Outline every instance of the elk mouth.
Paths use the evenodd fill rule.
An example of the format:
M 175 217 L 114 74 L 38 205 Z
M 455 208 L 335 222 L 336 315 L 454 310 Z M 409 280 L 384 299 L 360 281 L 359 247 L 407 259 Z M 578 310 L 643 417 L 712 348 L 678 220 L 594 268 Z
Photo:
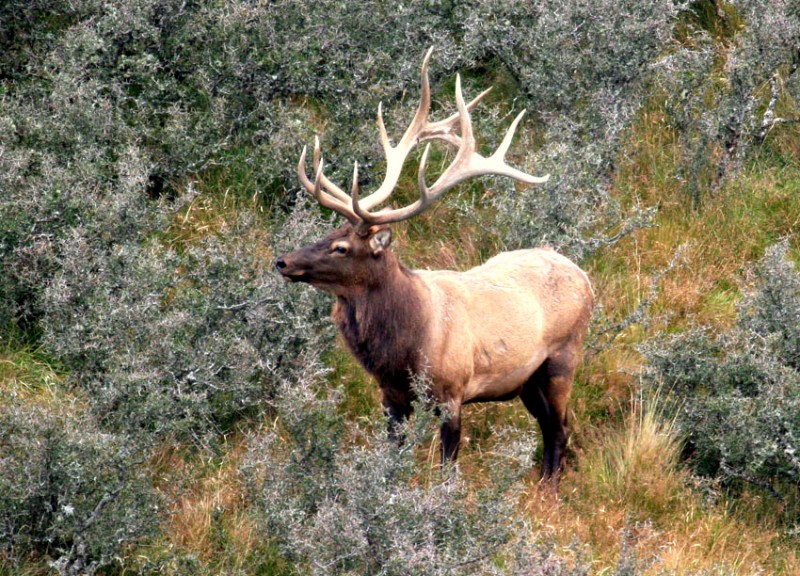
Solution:
M 300 271 L 301 272 L 280 272 L 285 282 L 300 282 L 305 280 L 304 276 L 305 276 L 304 272 Z
M 302 270 L 278 270 L 285 282 L 299 282 L 306 281 L 306 273 Z
M 278 258 L 275 262 L 275 267 L 287 283 L 288 282 L 304 281 L 305 271 L 301 270 L 292 269 L 288 263 L 286 262 L 284 258 Z

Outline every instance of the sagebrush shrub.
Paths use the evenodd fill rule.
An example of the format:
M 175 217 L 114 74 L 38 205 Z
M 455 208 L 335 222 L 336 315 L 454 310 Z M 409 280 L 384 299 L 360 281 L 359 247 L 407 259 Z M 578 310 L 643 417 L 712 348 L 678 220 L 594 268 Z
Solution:
M 587 134 L 618 133 L 627 116 L 609 116 L 589 88 L 599 75 L 626 94 L 639 94 L 644 63 L 664 42 L 664 24 L 674 19 L 675 8 L 668 2 L 661 17 L 649 9 L 626 21 L 625 8 L 609 6 L 599 20 L 575 3 L 564 11 L 511 4 L 496 9 L 546 23 L 545 45 L 518 30 L 506 38 L 507 20 L 489 17 L 481 4 L 393 6 L 375 3 L 320 2 L 313 6 L 294 0 L 257 4 L 139 0 L 122 4 L 86 1 L 59 20 L 57 37 L 34 33 L 29 47 L 18 54 L 39 74 L 29 82 L 4 82 L 5 97 L 0 102 L 1 254 L 3 270 L 0 321 L 42 332 L 47 347 L 73 371 L 73 380 L 90 393 L 97 415 L 113 429 L 190 436 L 219 428 L 258 408 L 270 394 L 272 373 L 285 367 L 323 332 L 322 298 L 284 289 L 269 269 L 269 254 L 252 250 L 259 224 L 245 216 L 219 232 L 180 246 L 169 246 L 169 228 L 193 177 L 201 181 L 248 175 L 240 196 L 267 187 L 267 205 L 285 208 L 293 202 L 294 168 L 302 143 L 308 143 L 320 117 L 325 118 L 324 145 L 332 179 L 348 183 L 353 158 L 360 160 L 363 186 L 368 187 L 381 176 L 380 153 L 374 129 L 376 102 L 384 100 L 390 133 L 404 125 L 417 98 L 404 95 L 418 91 L 420 58 L 430 44 L 438 46 L 431 67 L 432 84 L 452 98 L 442 78 L 457 69 L 518 55 L 524 66 L 507 65 L 530 105 L 553 120 L 543 151 L 529 150 L 521 163 L 552 171 L 554 185 L 501 202 L 496 230 L 511 247 L 549 242 L 580 256 L 599 244 L 585 236 L 619 227 L 621 219 L 606 187 L 610 147 L 586 146 Z M 611 54 L 592 49 L 615 25 L 630 25 L 631 37 Z M 35 26 L 46 27 L 44 10 L 20 13 Z M 580 65 L 580 72 L 565 86 L 564 66 Z M 268 235 L 289 245 L 287 231 L 275 226 Z M 485 109 L 490 120 L 500 113 L 490 102 Z M 577 22 L 583 31 L 580 39 L 569 36 Z M 566 122 L 557 115 L 575 113 L 580 120 Z
M 0 201 L 2 264 L 9 273 L 2 279 L 2 321 L 34 325 L 42 316 L 39 297 L 64 257 L 58 250 L 72 230 L 97 218 L 115 226 L 102 212 L 115 210 L 108 199 L 123 195 L 128 203 L 179 195 L 190 178 L 222 173 L 247 177 L 230 185 L 246 196 L 262 191 L 269 205 L 283 202 L 296 187 L 294 168 L 299 151 L 325 119 L 324 144 L 331 179 L 348 183 L 353 159 L 360 161 L 362 185 L 367 189 L 382 177 L 382 153 L 373 127 L 377 103 L 383 100 L 390 134 L 395 134 L 411 115 L 418 87 L 420 59 L 429 45 L 437 48 L 431 67 L 432 84 L 452 102 L 447 84 L 453 73 L 501 63 L 520 90 L 519 105 L 537 111 L 550 127 L 541 159 L 532 148 L 520 164 L 543 167 L 554 174 L 552 187 L 546 194 L 519 199 L 497 227 L 510 247 L 517 236 L 532 245 L 543 241 L 582 247 L 585 235 L 621 224 L 606 188 L 615 139 L 638 104 L 649 58 L 664 48 L 677 8 L 670 2 L 635 7 L 611 3 L 598 13 L 577 2 L 557 9 L 547 4 L 507 3 L 435 3 L 399 5 L 326 1 L 312 5 L 296 0 L 256 4 L 144 0 L 122 3 L 54 1 L 23 8 L 10 15 L 6 45 L 21 69 L 37 70 L 28 82 L 4 79 L 0 113 L 0 174 L 3 196 Z M 165 224 L 153 221 L 152 207 L 138 210 L 127 231 L 96 228 L 109 252 L 112 244 L 135 243 Z M 132 197 L 123 180 L 127 174 L 135 180 L 137 198 Z M 586 146 L 609 137 L 608 147 Z M 32 30 L 22 43 L 22 22 Z M 532 219 L 514 220 L 517 214 L 534 215 Z M 610 34 L 622 25 L 627 34 Z M 566 141 L 563 151 L 552 145 Z
M 796 363 L 797 326 L 794 322 L 800 310 L 800 273 L 788 258 L 786 243 L 770 248 L 754 270 L 755 285 L 752 293 L 743 301 L 738 326 L 715 337 L 705 330 L 695 329 L 646 346 L 645 351 L 650 363 L 647 381 L 666 389 L 691 455 L 690 461 L 700 473 L 717 477 L 733 486 L 744 482 L 763 487 L 775 494 L 780 494 L 786 485 L 796 484 L 800 478 L 800 460 L 797 453 L 800 447 L 800 375 Z
M 317 292 L 290 290 L 272 270 L 269 247 L 257 244 L 271 241 L 263 229 L 265 223 L 243 212 L 216 234 L 210 234 L 179 250 L 156 239 L 104 250 L 89 230 L 76 229 L 60 250 L 65 262 L 43 295 L 48 322 L 44 329 L 44 342 L 72 370 L 71 381 L 89 393 L 97 417 L 114 430 L 159 437 L 169 434 L 199 440 L 210 432 L 221 431 L 244 415 L 256 415 L 273 393 L 277 378 L 288 378 L 303 367 L 298 359 L 305 349 L 326 349 L 331 338 L 327 305 Z M 284 242 L 304 242 L 309 234 L 319 234 L 320 223 L 300 205 L 284 226 L 273 231 Z
M 581 574 L 581 568 L 571 572 L 546 543 L 536 541 L 523 519 L 515 514 L 509 496 L 518 490 L 526 472 L 532 442 L 526 437 L 527 451 L 520 455 L 521 468 L 504 460 L 504 470 L 486 490 L 470 490 L 453 468 L 442 471 L 420 471 L 416 452 L 430 440 L 441 418 L 424 402 L 417 402 L 414 417 L 404 424 L 404 443 L 397 447 L 385 433 L 366 430 L 342 418 L 337 409 L 337 393 L 321 394 L 314 390 L 319 373 L 308 360 L 309 370 L 300 381 L 285 382 L 274 402 L 281 426 L 251 439 L 251 450 L 242 470 L 249 484 L 249 497 L 255 505 L 253 511 L 265 536 L 273 539 L 290 561 L 313 574 L 412 574 L 429 575 L 462 574 Z
M 464 49 L 498 60 L 512 75 L 524 97 L 522 104 L 534 112 L 545 127 L 544 143 L 526 150 L 524 164 L 539 173 L 551 173 L 549 183 L 514 194 L 509 186 L 493 198 L 500 215 L 495 227 L 508 248 L 528 247 L 546 243 L 558 247 L 579 260 L 603 245 L 614 243 L 629 232 L 648 223 L 652 214 L 645 211 L 624 212 L 610 192 L 613 163 L 619 150 L 620 138 L 646 97 L 652 77 L 650 62 L 673 45 L 672 32 L 683 4 L 668 0 L 645 5 L 633 2 L 562 2 L 557 6 L 544 2 L 479 2 L 465 14 L 468 24 Z
M 0 445 L 0 571 L 35 553 L 50 559 L 61 575 L 93 574 L 100 568 L 116 565 L 125 548 L 155 531 L 161 518 L 160 500 L 143 465 L 147 455 L 125 437 L 102 431 L 88 414 L 81 403 L 74 400 L 48 404 L 13 395 L 0 402 L 0 430 L 4 431 Z
M 800 372 L 800 273 L 789 257 L 788 244 L 784 242 L 769 249 L 762 260 L 754 268 L 750 274 L 757 288 L 744 301 L 741 307 L 741 323 L 744 328 L 767 339 L 769 348 L 783 364 Z
M 800 62 L 800 10 L 792 0 L 748 0 L 714 3 L 712 20 L 718 21 L 719 25 L 694 30 L 681 48 L 668 54 L 658 62 L 657 86 L 664 90 L 669 120 L 677 127 L 685 158 L 681 174 L 685 187 L 695 204 L 699 205 L 707 191 L 715 188 L 724 178 L 736 173 L 753 149 L 762 145 L 770 133 L 781 130 L 780 124 L 786 120 L 797 121 L 797 115 L 793 112 L 799 97 L 797 72 Z

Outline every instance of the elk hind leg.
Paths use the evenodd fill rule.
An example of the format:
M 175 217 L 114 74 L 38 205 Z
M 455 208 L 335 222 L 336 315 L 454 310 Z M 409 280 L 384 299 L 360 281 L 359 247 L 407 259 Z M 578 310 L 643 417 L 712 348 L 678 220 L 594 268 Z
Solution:
M 575 368 L 572 354 L 563 354 L 550 357 L 539 367 L 524 385 L 521 394 L 521 398 L 528 411 L 537 419 L 542 433 L 544 449 L 541 476 L 542 480 L 556 482 L 563 467 L 569 431 L 567 419 L 567 403 L 571 390 Z

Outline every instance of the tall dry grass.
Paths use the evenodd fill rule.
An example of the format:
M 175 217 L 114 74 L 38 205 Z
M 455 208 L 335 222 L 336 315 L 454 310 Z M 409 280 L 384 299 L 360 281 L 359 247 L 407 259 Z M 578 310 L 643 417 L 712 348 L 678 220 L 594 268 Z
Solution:
M 193 558 L 204 573 L 247 573 L 254 563 L 253 557 L 263 545 L 258 536 L 248 508 L 239 472 L 242 457 L 248 448 L 245 436 L 237 436 L 227 439 L 219 457 L 210 452 L 185 450 L 169 443 L 164 443 L 152 458 L 151 468 L 162 491 L 166 493 L 172 508 L 163 529 L 164 541 L 159 546 L 181 558 Z

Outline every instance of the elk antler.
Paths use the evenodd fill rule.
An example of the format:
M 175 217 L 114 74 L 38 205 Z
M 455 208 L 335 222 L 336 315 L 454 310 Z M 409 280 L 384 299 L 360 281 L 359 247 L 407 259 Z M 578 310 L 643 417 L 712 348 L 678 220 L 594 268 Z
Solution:
M 305 189 L 315 197 L 320 204 L 337 212 L 345 217 L 355 226 L 361 227 L 396 222 L 407 219 L 425 210 L 445 192 L 457 184 L 471 177 L 492 174 L 506 176 L 528 183 L 544 183 L 550 176 L 535 177 L 505 164 L 505 155 L 510 145 L 517 126 L 525 113 L 524 109 L 513 121 L 498 149 L 488 159 L 477 152 L 469 113 L 491 89 L 487 89 L 467 104 L 462 95 L 460 76 L 456 76 L 455 89 L 457 112 L 446 119 L 435 122 L 428 121 L 431 97 L 427 66 L 434 48 L 430 48 L 424 58 L 421 74 L 421 94 L 419 106 L 411 123 L 396 146 L 391 146 L 382 116 L 382 105 L 378 106 L 378 125 L 387 163 L 385 179 L 378 190 L 359 200 L 358 181 L 358 164 L 354 165 L 353 184 L 350 196 L 324 176 L 318 138 L 316 137 L 313 162 L 315 175 L 313 183 L 306 173 L 306 147 L 302 152 L 298 166 L 298 176 Z M 389 198 L 399 179 L 403 165 L 410 151 L 422 141 L 441 140 L 458 147 L 455 158 L 430 188 L 426 185 L 424 174 L 430 143 L 425 146 L 418 172 L 420 198 L 411 205 L 398 209 L 386 209 L 375 212 L 370 211 Z M 457 126 L 461 135 L 454 132 Z

